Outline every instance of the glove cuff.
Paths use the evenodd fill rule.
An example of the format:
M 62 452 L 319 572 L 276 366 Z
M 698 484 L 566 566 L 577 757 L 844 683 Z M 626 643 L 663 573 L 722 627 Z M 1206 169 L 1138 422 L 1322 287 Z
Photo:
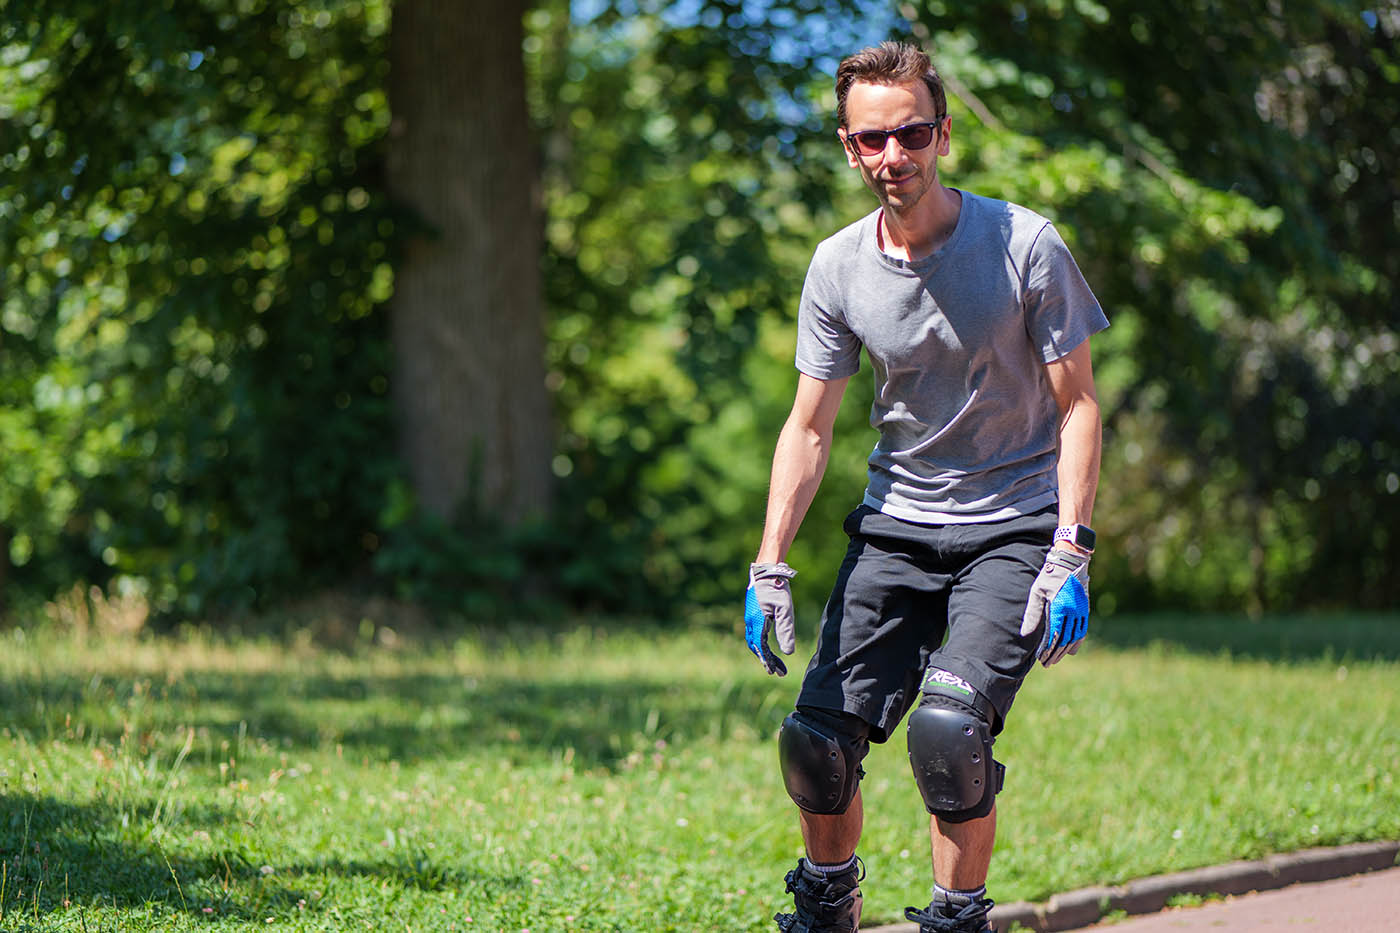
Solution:
M 1060 566 L 1072 572 L 1079 570 L 1088 564 L 1090 559 L 1089 555 L 1063 548 L 1052 547 L 1046 558 L 1046 564 Z
M 796 576 L 796 571 L 782 561 L 770 563 L 752 563 L 750 567 L 749 578 L 750 585 L 761 579 L 783 578 L 790 579 Z

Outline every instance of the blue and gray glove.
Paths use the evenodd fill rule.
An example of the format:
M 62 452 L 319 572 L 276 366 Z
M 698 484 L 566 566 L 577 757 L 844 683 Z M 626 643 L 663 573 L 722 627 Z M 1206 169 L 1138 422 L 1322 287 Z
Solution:
M 771 631 L 776 635 L 779 650 L 790 656 L 795 650 L 795 625 L 792 595 L 788 581 L 797 573 L 784 562 L 751 564 L 745 602 L 745 634 L 748 647 L 763 664 L 768 674 L 787 675 L 786 665 L 768 647 L 768 637 Z
M 1076 653 L 1087 632 L 1089 609 L 1088 586 L 1088 555 L 1061 548 L 1052 548 L 1046 558 L 1044 565 L 1031 589 L 1020 633 L 1024 637 L 1043 627 L 1043 635 L 1036 655 L 1044 667 L 1056 663 L 1066 655 Z

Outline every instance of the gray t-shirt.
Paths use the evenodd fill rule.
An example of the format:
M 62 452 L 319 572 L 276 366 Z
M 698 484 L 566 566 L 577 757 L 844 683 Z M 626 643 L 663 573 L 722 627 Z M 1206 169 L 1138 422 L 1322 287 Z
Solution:
M 924 524 L 987 522 L 1036 511 L 1056 501 L 1058 413 L 1044 369 L 1109 324 L 1061 237 L 1048 220 L 1020 206 L 963 192 L 960 215 L 950 239 L 931 256 L 911 263 L 884 255 L 877 243 L 878 210 L 823 241 L 815 251 L 800 302 L 796 365 L 800 372 L 826 381 L 856 374 L 863 345 L 875 370 L 875 397 L 869 420 L 881 435 L 870 457 L 865 503 L 895 517 Z

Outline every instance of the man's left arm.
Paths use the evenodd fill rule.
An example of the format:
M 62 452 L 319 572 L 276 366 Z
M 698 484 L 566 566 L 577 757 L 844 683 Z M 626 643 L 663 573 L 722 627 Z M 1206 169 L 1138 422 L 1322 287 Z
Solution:
M 1063 529 L 1079 525 L 1091 527 L 1101 459 L 1102 425 L 1093 376 L 1089 343 L 1086 339 L 1067 355 L 1046 365 L 1047 378 L 1059 413 L 1057 475 L 1059 489 L 1058 526 Z M 1023 637 L 1043 629 L 1038 658 L 1047 666 L 1078 650 L 1088 626 L 1088 561 L 1091 552 L 1058 535 L 1030 592 L 1021 630 Z
M 1059 414 L 1057 479 L 1059 487 L 1059 526 L 1064 527 L 1079 524 L 1092 527 L 1092 515 L 1099 477 L 1102 440 L 1102 424 L 1093 375 L 1089 342 L 1087 338 L 1068 355 L 1046 365 L 1046 372 Z M 1057 542 L 1057 546 L 1074 549 L 1068 542 Z

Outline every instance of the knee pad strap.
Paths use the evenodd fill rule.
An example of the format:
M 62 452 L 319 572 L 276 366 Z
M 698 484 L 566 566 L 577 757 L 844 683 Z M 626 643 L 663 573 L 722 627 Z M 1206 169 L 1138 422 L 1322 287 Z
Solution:
M 784 719 L 779 736 L 780 763 L 785 786 L 791 798 L 805 811 L 820 814 L 841 814 L 847 810 L 864 773 L 860 766 L 868 746 L 862 721 L 848 714 L 816 714 L 800 709 Z

